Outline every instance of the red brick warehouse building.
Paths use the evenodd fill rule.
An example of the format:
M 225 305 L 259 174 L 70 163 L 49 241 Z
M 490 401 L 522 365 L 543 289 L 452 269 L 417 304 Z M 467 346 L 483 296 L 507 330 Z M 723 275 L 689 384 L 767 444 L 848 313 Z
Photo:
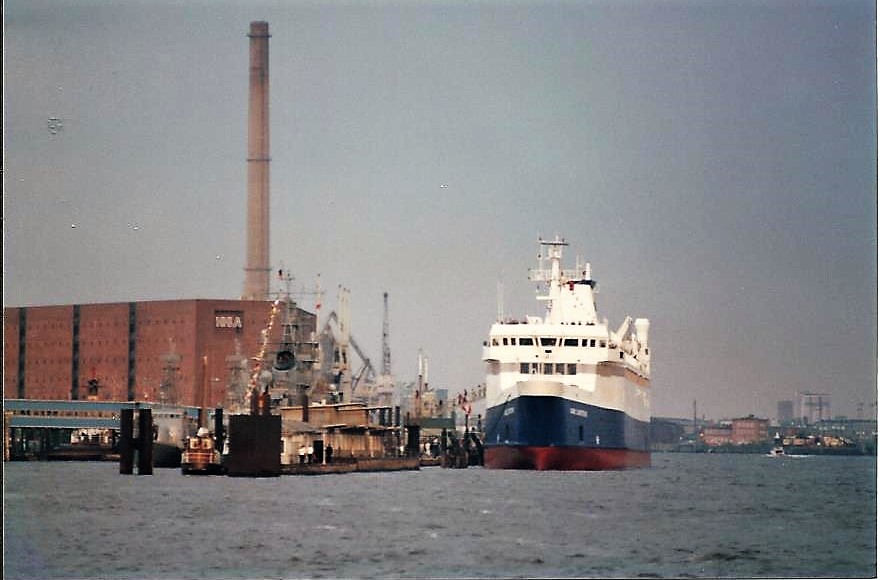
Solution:
M 268 327 L 273 308 L 273 301 L 190 299 L 179 300 L 4 308 L 4 398 L 74 400 L 87 398 L 89 381 L 97 380 L 99 400 L 160 400 L 160 385 L 165 374 L 169 354 L 176 355 L 175 387 L 180 405 L 200 405 L 201 386 L 207 385 L 206 405 L 223 405 L 230 373 L 228 358 L 238 354 L 247 360 L 258 356 L 263 343 L 262 331 Z M 297 339 L 306 339 L 315 331 L 316 319 L 314 314 L 299 309 Z M 280 305 L 269 338 L 269 350 L 280 341 L 285 309 Z M 207 382 L 203 362 L 207 356 Z

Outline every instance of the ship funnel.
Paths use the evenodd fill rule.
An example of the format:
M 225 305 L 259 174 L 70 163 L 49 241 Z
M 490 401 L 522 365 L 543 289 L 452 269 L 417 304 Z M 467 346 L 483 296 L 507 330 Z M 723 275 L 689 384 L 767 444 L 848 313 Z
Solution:
M 636 330 L 637 338 L 643 349 L 647 345 L 648 341 L 648 337 L 650 325 L 649 319 L 645 318 L 637 318 L 634 323 Z

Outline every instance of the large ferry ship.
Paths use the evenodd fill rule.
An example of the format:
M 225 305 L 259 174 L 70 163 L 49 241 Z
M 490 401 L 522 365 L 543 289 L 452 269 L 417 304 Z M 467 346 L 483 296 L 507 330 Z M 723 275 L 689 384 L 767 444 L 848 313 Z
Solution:
M 616 330 L 610 330 L 607 319 L 599 320 L 595 303 L 596 281 L 592 278 L 590 265 L 577 258 L 575 270 L 564 270 L 561 265 L 563 247 L 569 245 L 557 236 L 553 241 L 539 240 L 538 268 L 530 271 L 530 279 L 541 283 L 543 293 L 536 298 L 547 305 L 545 317 L 529 316 L 522 320 L 499 319 L 491 328 L 488 340 L 484 343 L 483 356 L 486 366 L 485 466 L 489 468 L 552 470 L 594 470 L 650 466 L 649 433 L 651 400 L 650 387 L 650 351 L 648 345 L 649 319 L 627 317 Z

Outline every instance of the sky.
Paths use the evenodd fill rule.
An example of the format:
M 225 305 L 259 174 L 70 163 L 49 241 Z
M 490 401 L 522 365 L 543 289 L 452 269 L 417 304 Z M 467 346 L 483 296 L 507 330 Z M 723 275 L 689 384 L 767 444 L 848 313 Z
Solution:
M 696 400 L 698 414 L 711 418 L 776 415 L 777 403 L 803 391 L 829 393 L 833 414 L 875 413 L 877 396 L 877 126 L 876 3 L 867 1 L 757 0 L 334 1 L 6 0 L 4 12 L 4 184 L 3 297 L 4 306 L 240 297 L 244 280 L 249 22 L 266 19 L 270 30 L 271 266 L 291 270 L 302 307 L 312 310 L 317 279 L 324 290 L 322 320 L 335 306 L 339 286 L 351 290 L 352 336 L 380 369 L 384 292 L 388 292 L 392 370 L 400 381 L 414 381 L 420 348 L 428 358 L 430 386 L 456 391 L 483 383 L 482 344 L 501 304 L 508 316 L 541 315 L 527 270 L 536 266 L 537 238 L 558 235 L 567 239 L 566 264 L 581 256 L 593 265 L 599 311 L 615 329 L 626 315 L 651 319 L 653 410 L 657 416 L 690 417 Z

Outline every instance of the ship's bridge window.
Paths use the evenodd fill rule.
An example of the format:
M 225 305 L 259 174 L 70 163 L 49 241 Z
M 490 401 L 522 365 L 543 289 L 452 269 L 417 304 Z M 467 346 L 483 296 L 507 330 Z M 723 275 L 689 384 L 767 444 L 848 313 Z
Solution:
M 540 367 L 539 363 L 520 363 L 520 372 L 523 374 L 538 374 Z
M 558 340 L 554 337 L 542 337 L 541 336 L 540 341 L 541 346 L 556 346 Z
M 521 337 L 523 338 L 519 338 L 519 344 L 522 346 L 530 346 L 534 345 L 534 341 L 533 338 L 529 337 Z
M 508 345 L 508 338 L 504 337 L 506 338 L 502 338 L 502 344 L 506 346 Z
M 492 347 L 493 346 L 499 346 L 498 339 L 493 337 L 491 340 Z
M 554 363 L 544 363 L 543 368 L 543 374 L 553 374 L 554 367 Z
M 564 338 L 563 346 L 576 347 L 579 345 L 579 340 L 575 338 L 566 338 L 565 340 Z
M 594 339 L 590 339 L 590 343 L 589 346 L 591 347 L 595 347 L 596 345 L 596 340 Z
M 605 340 L 600 340 L 599 343 L 600 348 L 605 348 L 607 347 L 606 342 Z
M 555 370 L 555 374 L 556 374 L 560 375 L 565 374 L 565 363 L 556 363 Z
M 572 375 L 578 374 L 577 373 L 577 367 L 576 363 L 568 363 L 567 366 L 567 373 L 565 374 Z

